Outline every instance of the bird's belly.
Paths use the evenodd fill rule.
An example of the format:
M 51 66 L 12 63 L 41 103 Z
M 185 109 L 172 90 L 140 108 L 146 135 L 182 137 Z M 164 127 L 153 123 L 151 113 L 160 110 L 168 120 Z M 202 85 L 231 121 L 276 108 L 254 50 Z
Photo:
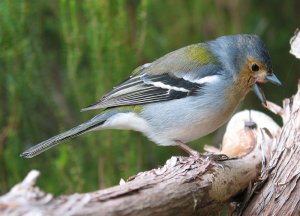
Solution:
M 217 121 L 211 122 L 202 121 L 198 124 L 188 125 L 184 127 L 176 128 L 175 128 L 172 130 L 166 131 L 165 134 L 168 137 L 173 140 L 179 140 L 186 143 L 200 138 L 214 131 L 222 125 L 222 123 Z
M 146 112 L 143 113 L 149 124 L 152 129 L 149 133 L 146 134 L 150 139 L 160 145 L 176 145 L 176 140 L 179 140 L 183 142 L 189 142 L 202 137 L 214 131 L 224 124 L 231 116 L 237 106 L 237 103 L 232 105 L 224 106 L 212 105 L 208 103 L 199 103 L 203 106 L 198 106 L 192 101 L 187 100 L 186 103 L 178 103 L 175 102 L 156 106 L 155 105 L 147 107 Z M 184 107 L 179 107 L 183 104 L 184 104 Z
M 148 137 L 155 142 L 160 145 L 176 145 L 176 140 L 178 140 L 186 143 L 200 138 L 214 131 L 226 122 L 227 118 L 225 118 L 222 116 L 217 115 L 212 118 L 207 119 L 199 118 L 199 122 L 192 122 L 184 124 L 180 123 L 179 122 L 177 127 L 169 127 L 161 128 L 158 130 L 154 129 L 151 133 L 148 134 Z

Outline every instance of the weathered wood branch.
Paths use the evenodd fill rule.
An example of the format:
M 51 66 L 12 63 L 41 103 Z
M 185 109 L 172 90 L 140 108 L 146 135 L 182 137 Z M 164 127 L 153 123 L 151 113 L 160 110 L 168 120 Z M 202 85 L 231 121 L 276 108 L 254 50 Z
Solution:
M 190 157 L 171 157 L 163 167 L 140 173 L 131 178 L 127 182 L 121 181 L 120 185 L 99 191 L 83 194 L 55 197 L 40 190 L 35 185 L 39 172 L 31 171 L 24 181 L 12 188 L 10 192 L 0 198 L 0 214 L 8 214 L 19 215 L 28 214 L 49 215 L 143 215 L 212 215 L 220 211 L 229 201 L 233 197 L 248 187 L 248 185 L 258 177 L 262 165 L 270 158 L 273 140 L 280 130 L 279 126 L 270 118 L 264 114 L 256 111 L 244 111 L 235 115 L 229 123 L 223 140 L 222 153 L 237 158 L 228 160 L 221 157 L 219 161 L 214 161 L 210 158 L 198 159 Z
M 262 182 L 258 184 L 261 190 L 256 190 L 255 196 L 251 200 L 243 212 L 243 215 L 300 215 L 300 187 L 299 183 L 300 177 L 300 100 L 300 81 L 299 79 L 298 88 L 298 92 L 291 98 L 283 101 L 283 109 L 273 104 L 269 104 L 269 106 L 275 107 L 276 112 L 281 114 L 284 124 L 282 131 L 279 137 L 270 161 L 267 167 L 263 170 L 261 178 Z
M 294 55 L 296 58 L 300 59 L 300 31 L 298 28 L 295 32 L 294 38 L 293 36 L 290 41 L 291 46 L 290 53 Z

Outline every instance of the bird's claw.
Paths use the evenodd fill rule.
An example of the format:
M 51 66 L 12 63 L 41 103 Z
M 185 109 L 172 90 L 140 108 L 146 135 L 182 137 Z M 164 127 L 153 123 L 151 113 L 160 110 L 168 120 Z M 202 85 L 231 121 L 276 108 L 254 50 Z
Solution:
M 224 154 L 208 154 L 210 155 L 206 155 L 206 159 L 205 160 L 206 162 L 221 168 L 222 168 L 224 171 L 226 167 L 229 168 L 229 166 L 227 165 L 221 164 L 220 162 L 231 160 L 234 160 L 238 158 L 234 157 L 230 157 Z

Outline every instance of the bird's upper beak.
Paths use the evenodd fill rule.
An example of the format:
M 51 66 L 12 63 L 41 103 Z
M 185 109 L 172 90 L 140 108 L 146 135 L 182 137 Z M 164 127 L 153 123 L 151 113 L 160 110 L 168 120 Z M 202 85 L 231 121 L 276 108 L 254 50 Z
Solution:
M 255 83 L 252 88 L 255 93 L 258 97 L 262 103 L 262 104 L 266 106 L 267 105 L 265 96 L 262 90 L 259 86 L 259 83 Z M 272 73 L 268 75 L 265 78 L 265 80 L 270 82 L 274 84 L 279 86 L 282 85 L 279 79 Z
M 265 79 L 270 82 L 278 86 L 281 86 L 282 85 L 280 81 L 275 75 L 274 73 L 269 74 L 271 75 L 267 75 Z

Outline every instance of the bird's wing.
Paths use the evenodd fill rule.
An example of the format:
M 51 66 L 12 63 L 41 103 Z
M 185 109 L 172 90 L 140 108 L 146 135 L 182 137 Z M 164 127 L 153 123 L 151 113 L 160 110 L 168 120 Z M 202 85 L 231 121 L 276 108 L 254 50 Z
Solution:
M 103 108 L 108 108 L 122 106 L 137 105 L 178 99 L 196 94 L 201 94 L 201 89 L 207 84 L 218 80 L 219 78 L 218 72 L 220 71 L 220 67 L 218 63 L 214 61 L 212 55 L 204 44 L 196 44 L 172 52 L 151 63 L 146 64 L 136 69 L 131 77 L 117 86 L 96 103 L 83 109 L 82 111 Z

